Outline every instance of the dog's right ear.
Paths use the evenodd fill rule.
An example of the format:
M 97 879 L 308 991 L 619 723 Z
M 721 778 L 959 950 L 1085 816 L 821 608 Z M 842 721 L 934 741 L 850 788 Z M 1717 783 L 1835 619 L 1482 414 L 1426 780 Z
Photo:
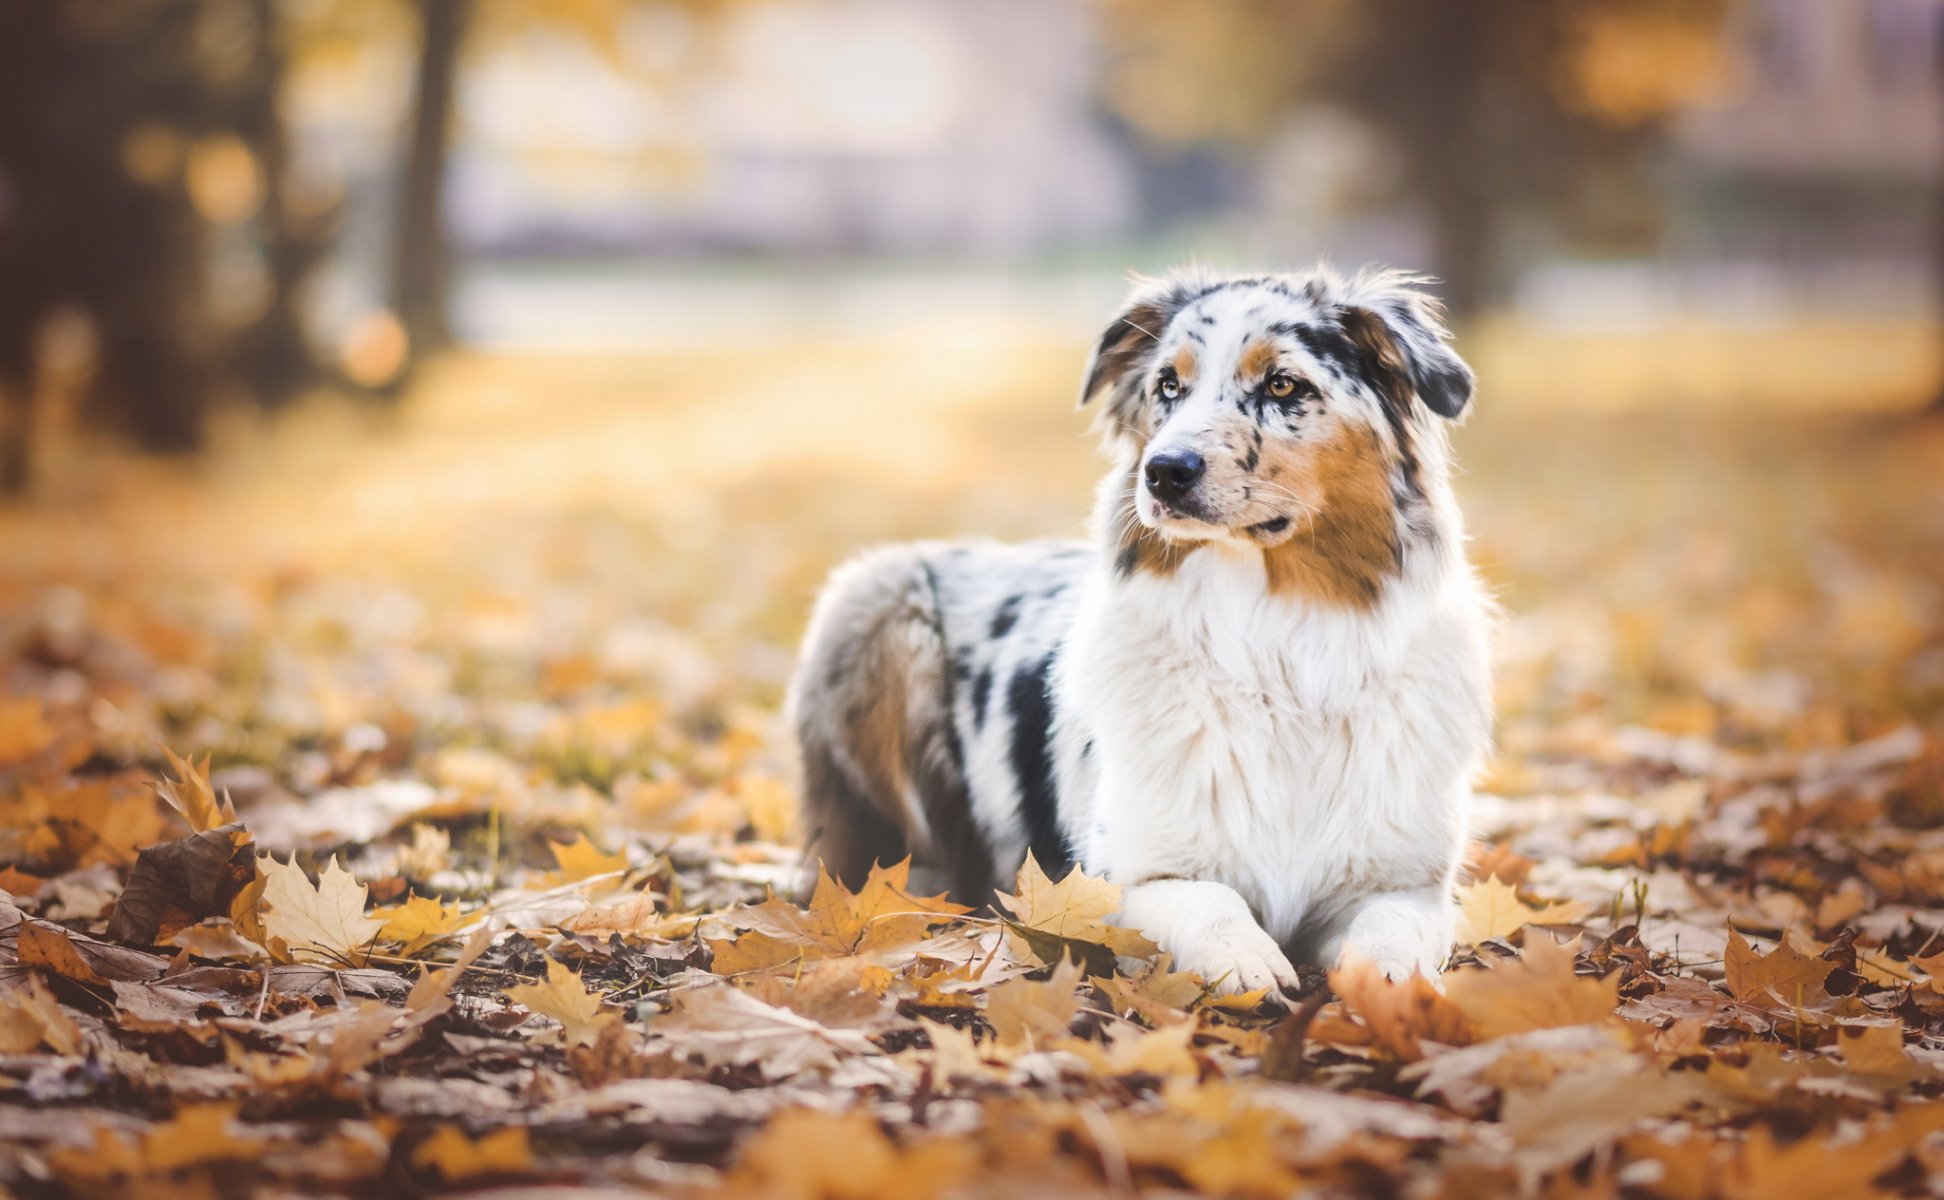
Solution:
M 1204 290 L 1199 281 L 1178 274 L 1161 280 L 1140 279 L 1122 311 L 1109 323 L 1095 347 L 1086 370 L 1078 403 L 1083 407 L 1105 391 L 1107 398 L 1099 420 L 1108 427 L 1138 428 L 1137 418 L 1141 397 L 1140 380 L 1156 353 L 1161 337 L 1176 315 Z

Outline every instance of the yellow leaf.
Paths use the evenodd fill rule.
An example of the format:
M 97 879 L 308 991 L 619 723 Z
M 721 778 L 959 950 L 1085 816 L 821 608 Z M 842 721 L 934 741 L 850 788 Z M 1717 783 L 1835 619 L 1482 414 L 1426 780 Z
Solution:
M 963 1139 L 936 1139 L 899 1145 L 886 1136 L 872 1117 L 859 1109 L 835 1115 L 810 1109 L 788 1109 L 776 1115 L 744 1148 L 729 1179 L 736 1194 L 768 1197 L 774 1200 L 870 1200 L 890 1196 L 921 1198 L 946 1194 L 969 1178 L 979 1159 L 973 1147 Z
M 782 781 L 768 776 L 744 776 L 736 782 L 735 793 L 747 810 L 749 823 L 758 838 L 765 841 L 783 843 L 789 840 L 795 817 L 794 791 Z
M 1610 1021 L 1618 1004 L 1618 978 L 1594 979 L 1573 973 L 1578 941 L 1564 946 L 1548 934 L 1531 935 L 1520 959 L 1499 962 L 1490 969 L 1460 970 L 1442 976 L 1448 1000 L 1469 1019 L 1480 1041 L 1540 1029 Z
M 1462 886 L 1458 891 L 1460 910 L 1458 937 L 1460 944 L 1473 945 L 1489 940 L 1508 937 L 1526 925 L 1536 923 L 1566 924 L 1584 919 L 1588 911 L 1584 903 L 1562 902 L 1536 909 L 1519 899 L 1516 888 L 1501 881 L 1495 874 L 1483 881 Z
M 928 929 L 971 910 L 940 897 L 916 897 L 907 892 L 909 860 L 890 866 L 876 865 L 855 896 L 822 871 L 807 911 L 778 898 L 728 914 L 728 919 L 749 929 L 734 939 L 710 939 L 717 974 L 738 974 L 798 961 L 893 952 L 925 939 Z
M 24 761 L 47 747 L 53 740 L 54 732 L 44 719 L 42 703 L 38 697 L 28 696 L 17 699 L 0 700 L 0 764 L 10 764 Z
M 1076 866 L 1060 882 L 1051 881 L 1030 853 L 1017 876 L 1015 895 L 999 894 L 995 899 L 1015 917 L 1018 933 L 1044 961 L 1058 961 L 1060 943 L 1070 942 L 1104 946 L 1117 955 L 1145 958 L 1155 955 L 1159 948 L 1137 931 L 1108 923 L 1121 906 L 1121 888 L 1103 878 L 1088 876 Z
M 563 1037 L 568 1045 L 591 1045 L 597 1040 L 603 1028 L 620 1020 L 620 1013 L 603 1006 L 600 995 L 589 991 L 582 982 L 580 975 L 556 959 L 549 959 L 547 979 L 543 982 L 521 984 L 504 990 L 506 998 L 527 1008 L 534 1013 L 552 1018 L 563 1026 Z
M 370 946 L 385 922 L 364 916 L 367 891 L 333 857 L 314 886 L 294 861 L 285 864 L 265 854 L 257 860 L 264 883 L 259 914 L 268 949 L 282 960 L 319 962 L 340 966 L 363 966 Z
M 454 932 L 462 919 L 461 907 L 457 902 L 447 905 L 434 898 L 412 895 L 402 904 L 374 909 L 371 916 L 384 922 L 378 936 L 388 940 L 403 943 L 405 954 L 410 954 Z
M 56 974 L 83 984 L 103 985 L 107 982 L 82 959 L 71 938 L 64 930 L 24 920 L 18 926 L 18 961 L 25 965 L 39 965 Z
M 234 805 L 226 795 L 219 799 L 208 777 L 208 757 L 199 764 L 192 758 L 186 760 L 176 755 L 170 748 L 163 746 L 162 750 L 176 776 L 176 780 L 162 780 L 153 785 L 157 794 L 187 822 L 193 832 L 200 833 L 237 820 Z
M 532 1170 L 533 1158 L 526 1126 L 511 1125 L 474 1140 L 455 1127 L 448 1125 L 440 1127 L 413 1150 L 412 1162 L 415 1167 L 437 1173 L 444 1181 L 453 1182 L 492 1175 L 520 1174 Z
M 0 1053 L 12 1054 L 27 1053 L 43 1045 L 58 1055 L 78 1055 L 84 1046 L 79 1029 L 38 977 L 30 975 L 23 984 L 0 995 Z
M 1049 980 L 1041 981 L 1020 977 L 1007 980 L 988 991 L 985 1016 L 996 1032 L 998 1047 L 1017 1053 L 1039 1049 L 1066 1036 L 1079 1004 L 1077 990 L 1082 980 L 1082 970 L 1077 962 L 1069 959 L 1060 961 Z
M 97 1182 L 120 1178 L 160 1175 L 203 1164 L 255 1160 L 268 1148 L 264 1140 L 238 1136 L 236 1101 L 198 1103 L 181 1108 L 171 1119 L 149 1126 L 133 1139 L 102 1126 L 95 1130 L 94 1144 L 86 1148 L 61 1146 L 48 1157 L 53 1170 L 63 1179 Z
M 576 833 L 574 841 L 566 843 L 549 841 L 549 845 L 559 869 L 546 875 L 545 880 L 550 887 L 578 882 L 597 876 L 625 871 L 628 863 L 625 851 L 611 855 L 600 853 L 583 834 Z

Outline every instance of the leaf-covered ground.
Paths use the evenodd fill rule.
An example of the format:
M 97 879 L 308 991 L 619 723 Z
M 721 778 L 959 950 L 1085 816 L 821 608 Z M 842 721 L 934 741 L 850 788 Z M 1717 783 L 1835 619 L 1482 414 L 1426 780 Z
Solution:
M 1921 382 L 1926 333 L 1860 328 L 1727 342 L 1486 340 L 1480 417 L 1458 438 L 1477 557 L 1503 596 L 1500 756 L 1484 781 L 1465 940 L 1441 989 L 1319 973 L 1296 1011 L 1213 996 L 1107 920 L 1115 897 L 1102 881 L 1026 874 L 996 907 L 967 913 L 882 874 L 860 893 L 799 886 L 787 744 L 774 711 L 807 603 L 823 570 L 856 545 L 896 535 L 1073 532 L 1096 467 L 1069 403 L 1079 349 L 978 329 L 909 345 L 702 351 L 648 360 L 456 359 L 401 416 L 308 410 L 190 470 L 77 454 L 41 502 L 0 515 L 0 1172 L 14 1195 L 401 1195 L 483 1189 L 817 1197 L 1594 1193 L 1665 1197 L 1944 1194 L 1944 718 L 1944 426 L 1866 412 Z

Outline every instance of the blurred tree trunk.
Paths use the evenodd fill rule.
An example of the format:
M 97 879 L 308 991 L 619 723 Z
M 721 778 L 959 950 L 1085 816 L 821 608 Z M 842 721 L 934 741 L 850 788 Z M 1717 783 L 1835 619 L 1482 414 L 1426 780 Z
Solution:
M 420 0 L 421 41 L 409 143 L 393 258 L 393 303 L 409 337 L 413 358 L 450 341 L 448 318 L 449 252 L 444 210 L 446 169 L 452 134 L 458 61 L 470 15 L 471 0 Z
M 318 378 L 319 364 L 306 332 L 301 305 L 303 286 L 328 249 L 335 213 L 294 207 L 289 183 L 290 141 L 280 102 L 289 64 L 289 44 L 273 0 L 251 0 L 256 48 L 239 115 L 239 132 L 257 158 L 264 182 L 263 200 L 258 220 L 263 259 L 271 287 L 264 311 L 238 334 L 234 355 L 239 374 L 260 403 L 274 408 L 287 403 Z
M 24 494 L 30 481 L 33 422 L 33 394 L 31 388 L 9 370 L 0 367 L 0 500 Z
M 1433 273 L 1441 280 L 1440 292 L 1454 321 L 1469 320 L 1500 298 L 1494 277 L 1498 264 L 1498 228 L 1485 174 L 1490 168 L 1482 93 L 1491 53 L 1492 24 L 1486 9 L 1467 4 L 1435 3 L 1418 10 L 1419 27 L 1412 39 L 1418 87 L 1410 102 L 1417 111 L 1408 122 L 1408 152 L 1417 164 L 1427 211 Z
M 1936 290 L 1935 302 L 1938 308 L 1937 318 L 1940 326 L 1940 342 L 1944 342 L 1944 178 L 1934 181 L 1933 273 Z M 1929 407 L 1931 414 L 1944 416 L 1944 381 L 1941 381 Z M 1944 75 L 1944 40 L 1940 40 L 1936 48 L 1935 67 Z

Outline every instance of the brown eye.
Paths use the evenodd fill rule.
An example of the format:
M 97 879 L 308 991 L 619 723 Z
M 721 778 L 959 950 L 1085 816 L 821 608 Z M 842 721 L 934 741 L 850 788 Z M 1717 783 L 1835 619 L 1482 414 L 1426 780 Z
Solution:
M 1297 381 L 1290 375 L 1283 373 L 1277 373 L 1269 378 L 1266 383 L 1266 391 L 1269 396 L 1276 399 L 1286 399 L 1294 395 L 1297 390 Z

